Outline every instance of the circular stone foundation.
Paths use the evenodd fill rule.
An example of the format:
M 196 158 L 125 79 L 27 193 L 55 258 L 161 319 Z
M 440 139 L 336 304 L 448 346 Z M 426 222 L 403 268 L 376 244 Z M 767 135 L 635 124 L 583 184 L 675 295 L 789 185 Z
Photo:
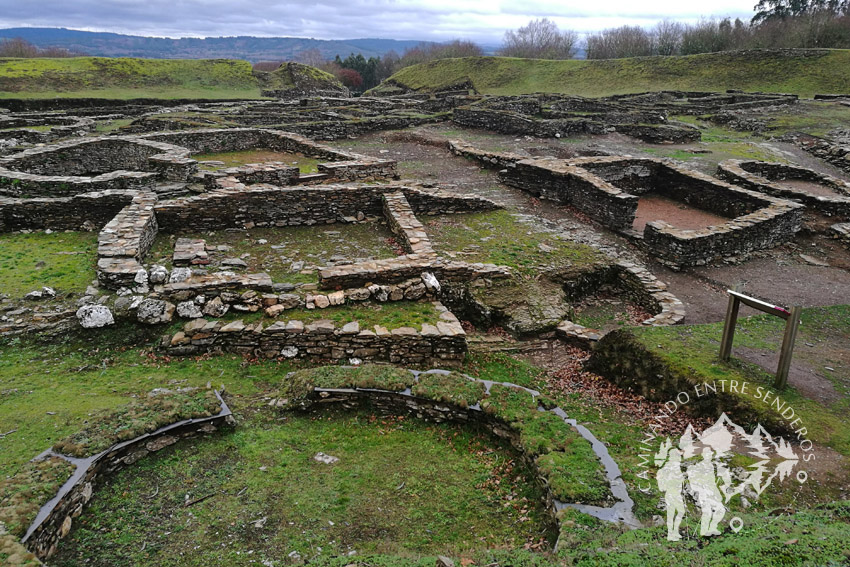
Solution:
M 528 543 L 548 549 L 557 535 L 531 472 L 510 445 L 474 428 L 424 422 L 411 417 L 330 410 L 316 414 L 288 413 L 281 419 L 267 413 L 255 416 L 234 431 L 198 442 L 174 445 L 113 477 L 98 492 L 50 563 L 55 566 L 86 565 L 247 565 L 335 556 L 386 554 L 412 557 L 420 555 L 474 553 L 494 548 L 519 548 Z

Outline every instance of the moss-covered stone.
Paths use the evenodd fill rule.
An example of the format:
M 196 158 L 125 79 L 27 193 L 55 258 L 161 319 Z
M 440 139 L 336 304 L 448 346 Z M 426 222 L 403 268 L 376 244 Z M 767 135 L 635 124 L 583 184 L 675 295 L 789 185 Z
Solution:
M 578 502 L 587 504 L 600 505 L 609 504 L 612 500 L 608 482 L 597 463 L 590 444 L 576 435 L 567 445 L 566 450 L 551 452 L 541 456 L 537 460 L 538 469 L 548 480 L 550 489 L 555 497 L 563 502 Z
M 448 374 L 423 374 L 419 376 L 419 381 L 412 389 L 413 394 L 422 397 L 456 405 L 462 408 L 467 408 L 483 399 L 485 395 L 485 386 L 480 382 L 471 380 L 461 375 L 454 373 Z
M 4 525 L 9 534 L 19 539 L 25 535 L 26 531 L 35 518 L 39 510 L 70 477 L 74 470 L 74 466 L 64 459 L 53 457 L 47 459 L 30 462 L 17 474 L 9 478 L 0 480 L 0 526 Z M 4 547 L 0 540 L 0 550 Z
M 100 413 L 91 418 L 85 428 L 57 442 L 53 447 L 55 451 L 67 455 L 81 458 L 97 454 L 120 442 L 131 440 L 141 435 L 152 432 L 161 427 L 187 419 L 195 419 L 213 416 L 221 411 L 221 404 L 214 392 L 210 390 L 196 390 L 188 392 L 168 392 L 140 399 L 113 411 Z
M 316 388 L 369 388 L 382 389 L 390 391 L 402 391 L 412 386 L 414 382 L 412 374 L 406 370 L 387 365 L 368 364 L 357 367 L 349 367 L 329 366 L 300 370 L 291 374 L 286 381 L 281 390 L 281 395 L 294 400 L 307 396 Z

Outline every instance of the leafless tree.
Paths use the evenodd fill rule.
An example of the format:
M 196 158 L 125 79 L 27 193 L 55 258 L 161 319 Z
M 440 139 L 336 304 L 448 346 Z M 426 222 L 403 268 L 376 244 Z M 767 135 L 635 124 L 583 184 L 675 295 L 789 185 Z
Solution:
M 665 19 L 656 24 L 653 35 L 654 45 L 654 52 L 659 55 L 668 56 L 679 54 L 681 46 L 682 36 L 685 27 L 681 23 Z
M 531 20 L 527 25 L 516 30 L 510 30 L 505 33 L 503 47 L 499 50 L 500 55 L 512 57 L 546 59 L 569 59 L 574 57 L 578 41 L 578 36 L 574 31 L 568 30 L 561 32 L 556 24 L 547 18 Z
M 318 68 L 327 62 L 326 58 L 322 56 L 321 52 L 315 48 L 311 48 L 306 50 L 299 52 L 294 59 L 296 62 Z
M 610 59 L 653 55 L 653 37 L 645 30 L 637 26 L 622 26 L 622 27 L 604 30 L 596 34 L 592 34 L 587 37 L 587 59 Z

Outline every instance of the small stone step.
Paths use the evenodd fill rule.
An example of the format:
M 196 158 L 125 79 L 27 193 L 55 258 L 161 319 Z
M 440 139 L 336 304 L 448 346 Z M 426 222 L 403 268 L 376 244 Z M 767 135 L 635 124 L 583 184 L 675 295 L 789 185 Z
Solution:
M 173 198 L 187 195 L 190 191 L 188 183 L 172 183 L 168 184 L 160 183 L 155 185 L 154 192 L 161 198 Z
M 209 264 L 210 260 L 207 252 L 205 240 L 201 239 L 178 238 L 175 243 L 173 258 L 173 266 L 183 266 Z
M 324 173 L 313 173 L 311 174 L 303 174 L 298 177 L 295 181 L 299 184 L 321 181 L 328 179 L 330 176 Z

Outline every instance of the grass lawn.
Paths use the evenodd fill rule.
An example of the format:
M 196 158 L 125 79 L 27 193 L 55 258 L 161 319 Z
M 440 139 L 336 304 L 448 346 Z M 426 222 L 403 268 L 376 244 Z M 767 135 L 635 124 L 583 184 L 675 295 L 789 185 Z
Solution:
M 178 99 L 183 98 L 222 99 L 255 99 L 260 97 L 259 85 L 251 70 L 251 64 L 246 61 L 218 59 L 210 60 L 147 59 L 125 58 L 77 57 L 71 58 L 0 59 L 0 98 L 100 98 L 121 99 L 144 98 Z
M 357 321 L 362 329 L 372 329 L 376 324 L 391 329 L 407 326 L 419 329 L 423 323 L 435 325 L 439 320 L 439 315 L 432 303 L 425 301 L 424 302 L 404 301 L 379 303 L 371 302 L 361 302 L 329 307 L 324 309 L 290 309 L 283 312 L 277 320 L 282 321 L 299 320 L 306 324 L 321 320 L 332 320 L 337 328 L 349 322 Z M 246 324 L 262 321 L 266 325 L 276 321 L 265 316 L 264 312 L 248 313 L 230 311 L 220 319 L 226 322 L 241 320 Z M 175 331 L 183 327 L 185 321 L 173 325 Z
M 525 276 L 535 276 L 547 268 L 587 267 L 604 260 L 605 256 L 591 247 L 570 241 L 553 232 L 547 232 L 507 210 L 497 210 L 488 212 L 460 215 L 444 215 L 426 219 L 426 228 L 437 251 L 455 259 L 471 262 L 485 262 L 510 266 Z
M 40 290 L 42 286 L 52 287 L 59 293 L 77 293 L 85 291 L 87 285 L 96 277 L 95 270 L 97 255 L 97 232 L 57 232 L 50 234 L 42 232 L 33 233 L 8 233 L 0 234 L 0 293 L 5 293 L 14 298 L 18 298 L 33 290 Z
M 472 430 L 445 424 L 429 424 L 403 416 L 376 416 L 364 410 L 357 413 L 288 414 L 282 418 L 270 410 L 243 417 L 237 430 L 205 441 L 171 447 L 116 476 L 100 492 L 52 563 L 57 566 L 130 564 L 137 565 L 249 565 L 282 558 L 296 552 L 304 559 L 348 554 L 389 553 L 404 556 L 441 553 L 464 555 L 491 547 L 517 547 L 546 535 L 545 513 L 531 475 L 510 448 Z M 320 451 L 340 459 L 331 465 L 316 462 L 312 457 Z M 183 503 L 210 494 L 214 496 L 187 509 Z

